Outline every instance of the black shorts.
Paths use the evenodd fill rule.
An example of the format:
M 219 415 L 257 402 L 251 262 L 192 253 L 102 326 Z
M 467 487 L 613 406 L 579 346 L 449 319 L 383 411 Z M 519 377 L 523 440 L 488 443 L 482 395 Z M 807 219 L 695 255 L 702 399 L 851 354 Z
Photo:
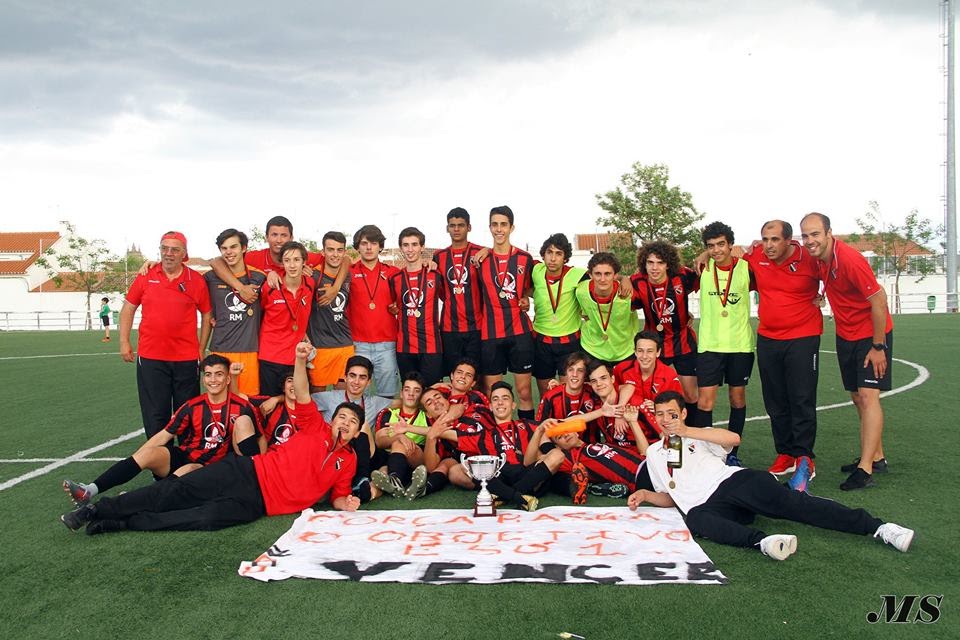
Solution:
M 741 387 L 746 386 L 751 375 L 755 357 L 753 352 L 722 353 L 714 352 L 700 352 L 697 357 L 697 379 L 699 387 L 721 386 L 725 383 L 731 387 Z
M 178 468 L 194 463 L 185 451 L 177 446 L 176 446 L 171 443 L 165 445 L 169 452 L 170 456 L 170 474 L 172 475 Z
M 463 358 L 471 358 L 479 368 L 481 353 L 481 345 L 480 330 L 464 332 L 442 332 L 441 337 L 444 363 L 443 372 L 444 376 L 451 374 L 456 363 Z
M 533 338 L 529 333 L 515 336 L 489 339 L 482 344 L 481 357 L 481 374 L 490 376 L 497 375 L 502 375 L 509 371 L 516 374 L 520 373 L 531 374 L 533 366 L 534 353 Z
M 677 355 L 671 358 L 661 357 L 660 360 L 664 363 L 674 368 L 678 375 L 685 376 L 697 376 L 697 369 L 698 355 L 695 351 L 690 353 Z
M 109 327 L 110 325 L 110 320 L 109 316 L 100 316 L 101 321 L 103 327 Z
M 424 354 L 402 353 L 397 352 L 396 357 L 398 369 L 401 379 L 410 371 L 418 371 L 422 376 L 425 383 L 428 387 L 440 381 L 443 377 L 443 355 L 438 353 L 434 354 Z
M 873 341 L 872 337 L 854 341 L 848 341 L 837 336 L 836 341 L 836 348 L 842 381 L 845 391 L 854 392 L 861 388 L 876 389 L 883 391 L 891 390 L 892 386 L 893 337 L 892 331 L 887 333 L 885 337 L 887 361 L 887 369 L 883 378 L 877 379 L 871 366 L 864 367 L 863 363 L 868 353 L 872 348 Z
M 534 337 L 534 358 L 533 375 L 538 379 L 549 379 L 557 375 L 561 376 L 565 375 L 564 363 L 568 355 L 581 350 L 579 335 L 574 334 L 569 337 L 569 341 L 563 343 L 556 341 L 549 343 L 543 340 L 541 336 Z

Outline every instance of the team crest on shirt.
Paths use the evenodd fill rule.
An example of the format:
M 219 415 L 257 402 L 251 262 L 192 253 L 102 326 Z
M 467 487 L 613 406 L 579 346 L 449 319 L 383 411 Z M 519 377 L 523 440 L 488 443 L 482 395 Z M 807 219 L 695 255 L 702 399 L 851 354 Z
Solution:
M 514 299 L 516 296 L 516 292 L 517 284 L 515 276 L 507 271 L 502 274 L 497 273 L 496 282 L 501 292 L 501 296 L 507 299 Z
M 654 299 L 651 303 L 658 316 L 662 318 L 670 317 L 674 314 L 675 308 L 675 304 L 674 300 L 667 298 L 662 300 L 658 299 Z
M 605 444 L 592 443 L 588 445 L 584 448 L 587 456 L 593 458 L 611 458 L 615 455 L 615 451 L 612 448 Z
M 683 291 L 683 287 L 682 284 L 675 284 L 673 288 L 675 292 L 676 295 L 682 295 Z
M 336 470 L 340 470 L 342 466 L 343 462 L 343 458 L 338 457 L 335 464 L 335 468 Z
M 292 425 L 288 423 L 277 425 L 277 426 L 274 430 L 273 436 L 275 441 L 280 444 L 285 443 L 296 431 Z
M 424 304 L 425 294 L 419 287 L 412 287 L 403 294 L 403 302 L 407 316 L 409 317 L 418 315 L 419 313 L 418 309 Z
M 204 449 L 214 449 L 220 446 L 225 440 L 227 431 L 225 425 L 218 421 L 207 424 L 203 431 Z
M 225 294 L 224 301 L 226 308 L 230 311 L 229 320 L 233 322 L 242 321 L 247 310 L 248 306 L 235 291 L 231 290 Z
M 447 269 L 446 275 L 447 279 L 452 286 L 452 293 L 458 295 L 465 293 L 465 287 L 468 283 L 469 279 L 469 270 L 463 265 L 456 264 Z
M 696 449 L 695 441 L 694 440 L 690 440 L 689 439 L 687 448 L 689 452 L 691 454 L 695 453 Z
M 333 321 L 340 321 L 343 317 L 344 310 L 347 303 L 347 294 L 341 290 L 337 295 L 331 305 L 331 310 L 333 314 Z

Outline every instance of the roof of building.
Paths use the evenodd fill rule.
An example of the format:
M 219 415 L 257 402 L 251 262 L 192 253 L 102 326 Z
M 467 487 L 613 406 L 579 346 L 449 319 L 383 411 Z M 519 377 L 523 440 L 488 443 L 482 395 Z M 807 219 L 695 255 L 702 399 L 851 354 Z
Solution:
M 587 250 L 597 252 L 604 252 L 609 251 L 611 245 L 615 239 L 622 240 L 629 244 L 633 242 L 631 234 L 622 232 L 605 232 L 601 233 L 596 233 L 576 234 L 574 244 L 576 250 Z
M 862 253 L 876 255 L 877 242 L 865 239 L 862 234 L 857 234 L 857 241 L 855 242 L 850 240 L 851 234 L 844 235 L 838 234 L 835 237 Z M 898 241 L 897 255 L 901 254 L 900 247 L 902 243 L 906 243 L 905 251 L 903 251 L 903 255 L 910 256 L 929 256 L 934 254 L 930 250 L 912 241 L 906 240 L 901 238 Z
M 6 232 L 0 233 L 0 254 L 28 254 L 26 258 L 9 260 L 0 259 L 0 275 L 18 275 L 25 274 L 27 270 L 40 256 L 40 251 L 53 245 L 61 237 L 58 231 L 42 231 L 40 232 Z

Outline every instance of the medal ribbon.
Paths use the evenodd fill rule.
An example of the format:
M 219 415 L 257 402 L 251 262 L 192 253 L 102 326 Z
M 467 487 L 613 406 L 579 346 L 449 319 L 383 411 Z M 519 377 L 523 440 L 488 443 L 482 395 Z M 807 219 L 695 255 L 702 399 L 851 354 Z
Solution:
M 556 299 L 554 297 L 549 276 L 545 275 L 545 282 L 553 314 L 556 315 L 562 292 L 563 286 L 563 282 L 568 271 L 569 271 L 569 267 L 565 266 L 561 268 L 561 274 L 555 281 L 559 283 L 557 290 Z
M 606 334 L 612 315 L 612 311 L 620 283 L 616 282 L 613 291 L 611 294 L 606 321 L 604 321 L 602 309 L 599 301 L 594 293 L 593 298 L 597 306 L 598 314 L 601 324 L 603 333 Z M 591 281 L 591 289 L 593 288 L 593 284 Z
M 379 286 L 381 278 L 380 277 L 383 267 L 382 263 L 378 260 L 377 273 L 375 278 L 376 282 L 373 290 L 371 293 L 367 279 L 367 275 L 365 270 L 362 271 L 364 284 L 371 302 L 373 302 Z
M 718 268 L 716 264 L 713 265 L 713 272 L 716 292 L 720 297 L 721 306 L 724 307 L 726 306 L 734 273 L 734 269 L 738 260 L 737 258 L 733 258 L 730 268 L 728 278 L 725 289 L 722 295 L 720 293 L 718 274 Z
M 664 324 L 662 321 L 662 312 L 666 307 L 667 292 L 670 281 L 669 277 L 663 282 L 663 295 L 658 300 L 653 283 L 647 280 L 648 289 L 651 302 L 651 309 L 656 317 L 656 324 Z M 659 302 L 659 310 L 654 304 L 655 300 Z
M 422 267 L 419 273 L 418 279 L 420 295 L 416 302 L 416 308 L 420 308 L 423 304 L 425 296 L 426 280 L 426 268 Z M 410 274 L 409 270 L 405 270 L 405 274 L 406 292 L 412 292 L 413 286 L 411 283 Z

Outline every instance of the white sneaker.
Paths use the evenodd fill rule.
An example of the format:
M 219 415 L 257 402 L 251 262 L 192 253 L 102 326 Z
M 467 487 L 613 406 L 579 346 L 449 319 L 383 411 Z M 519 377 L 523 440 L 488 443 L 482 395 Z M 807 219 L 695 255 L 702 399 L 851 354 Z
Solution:
M 907 552 L 912 542 L 914 535 L 914 530 L 903 527 L 893 523 L 888 522 L 880 526 L 874 534 L 874 538 L 879 538 L 885 543 L 889 544 L 902 552 Z
M 780 561 L 784 560 L 797 551 L 797 537 L 794 535 L 771 535 L 762 539 L 760 543 L 760 549 L 763 554 L 776 560 Z

